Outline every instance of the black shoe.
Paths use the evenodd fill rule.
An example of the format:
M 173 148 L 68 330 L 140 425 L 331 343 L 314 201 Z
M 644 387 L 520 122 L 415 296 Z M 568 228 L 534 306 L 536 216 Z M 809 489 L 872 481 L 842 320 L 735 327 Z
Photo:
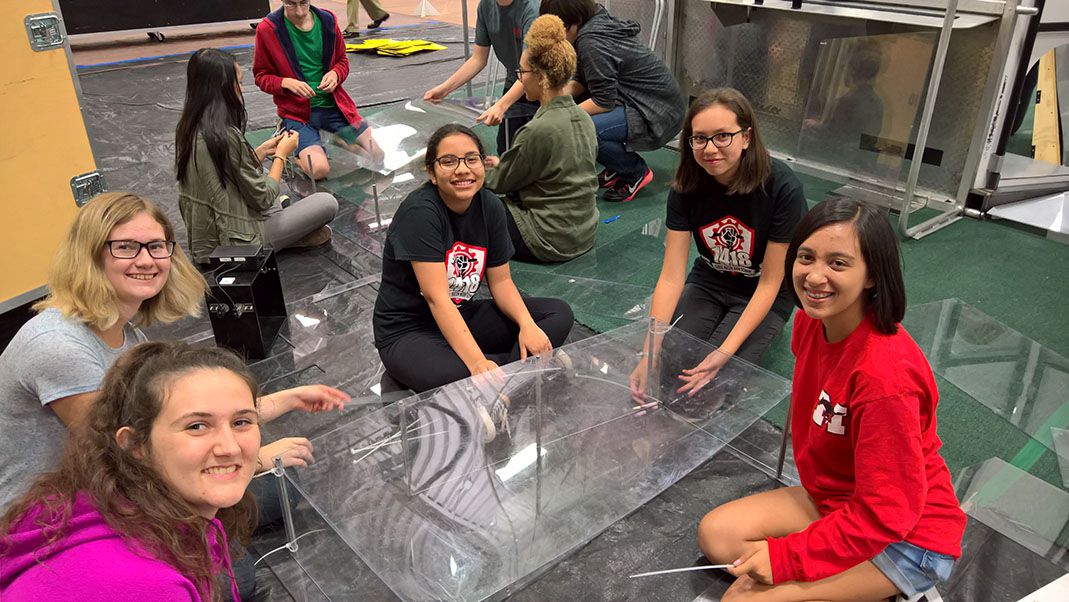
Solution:
M 381 18 L 373 21 L 368 25 L 368 30 L 380 28 L 381 24 L 390 18 L 390 14 L 388 13 Z
M 622 178 L 620 178 L 614 187 L 606 191 L 603 198 L 608 202 L 628 202 L 634 199 L 639 191 L 652 181 L 653 177 L 652 169 L 646 168 L 642 176 L 636 180 L 632 181 L 627 181 Z
M 352 39 L 360 37 L 360 32 L 358 31 L 345 30 L 343 33 L 343 39 Z

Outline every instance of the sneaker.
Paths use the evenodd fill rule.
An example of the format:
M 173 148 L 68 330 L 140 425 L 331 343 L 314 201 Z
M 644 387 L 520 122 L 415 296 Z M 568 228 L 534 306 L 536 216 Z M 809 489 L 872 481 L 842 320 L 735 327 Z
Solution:
M 652 181 L 653 177 L 653 173 L 651 169 L 647 168 L 644 174 L 637 180 L 631 183 L 619 181 L 614 187 L 606 191 L 603 198 L 608 202 L 628 202 L 634 199 L 639 191 Z
M 510 438 L 510 429 L 508 419 L 508 406 L 510 402 L 506 395 L 502 394 L 497 396 L 493 404 L 488 408 L 484 406 L 480 403 L 476 403 L 476 410 L 483 423 L 485 431 L 485 437 L 484 441 L 487 443 L 491 442 L 496 438 L 498 434 L 503 433 Z
M 568 354 L 561 349 L 556 349 L 548 362 L 548 367 L 554 370 L 547 375 L 547 380 L 553 380 L 563 374 L 565 378 L 569 378 L 576 373 L 574 363 Z
M 313 248 L 328 244 L 332 238 L 332 229 L 328 226 L 322 226 L 320 229 L 316 230 L 305 236 L 293 244 L 290 248 Z
M 620 176 L 616 173 L 607 169 L 603 169 L 597 176 L 598 180 L 599 188 L 612 188 L 617 182 Z
M 369 30 L 374 29 L 378 29 L 381 25 L 384 22 L 390 18 L 390 14 L 386 13 L 382 18 L 369 22 L 368 28 Z
M 360 37 L 360 31 L 350 30 L 346 29 L 348 30 L 343 31 L 343 39 L 352 39 Z

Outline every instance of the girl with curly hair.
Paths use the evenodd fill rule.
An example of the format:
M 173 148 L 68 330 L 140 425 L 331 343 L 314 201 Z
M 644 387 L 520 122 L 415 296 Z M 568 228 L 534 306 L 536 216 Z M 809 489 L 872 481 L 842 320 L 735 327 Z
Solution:
M 526 50 L 522 53 L 517 74 L 527 98 L 542 105 L 534 118 L 517 132 L 512 146 L 486 175 L 486 187 L 507 196 L 506 203 L 509 234 L 516 252 L 513 258 L 522 261 L 552 262 L 569 260 L 590 250 L 594 243 L 599 214 L 596 205 L 597 180 L 595 176 L 597 148 L 597 139 L 593 121 L 564 90 L 575 71 L 576 53 L 568 42 L 562 21 L 554 15 L 543 15 L 534 21 L 526 38 Z
M 260 436 L 255 379 L 236 355 L 216 348 L 197 348 L 181 343 L 145 343 L 121 356 L 108 372 L 84 429 L 76 431 L 57 469 L 40 477 L 0 520 L 0 597 L 6 600 L 223 600 L 214 578 L 217 573 L 231 574 L 227 537 L 246 538 L 253 525 L 255 506 L 246 490 L 256 469 Z M 239 598 L 233 577 L 228 597 Z

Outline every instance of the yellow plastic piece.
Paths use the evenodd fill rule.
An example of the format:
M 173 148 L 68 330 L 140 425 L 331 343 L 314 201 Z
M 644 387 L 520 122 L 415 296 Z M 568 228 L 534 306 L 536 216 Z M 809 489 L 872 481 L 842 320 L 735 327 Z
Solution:
M 358 43 L 346 44 L 346 52 L 374 52 L 383 56 L 407 56 L 419 52 L 445 50 L 446 46 L 423 40 L 412 40 L 370 39 Z

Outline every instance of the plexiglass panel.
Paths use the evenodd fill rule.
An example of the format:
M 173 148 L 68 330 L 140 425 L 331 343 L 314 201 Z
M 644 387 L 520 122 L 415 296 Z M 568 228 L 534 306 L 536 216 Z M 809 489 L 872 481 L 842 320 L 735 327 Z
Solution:
M 712 383 L 690 399 L 676 394 L 678 369 L 691 367 L 713 350 L 706 344 L 675 329 L 656 336 L 660 346 L 652 360 L 644 354 L 647 324 L 635 324 L 567 346 L 550 358 L 533 358 L 506 366 L 497 374 L 464 380 L 370 413 L 313 440 L 318 462 L 301 472 L 297 487 L 307 502 L 396 595 L 405 600 L 495 600 L 524 585 L 548 567 L 672 485 L 717 452 L 789 392 L 786 380 L 743 362 L 731 362 Z M 627 381 L 638 363 L 651 366 L 647 402 L 634 401 Z M 324 564 L 322 579 L 335 579 L 333 564 Z
M 875 36 L 832 38 L 821 41 L 797 152 L 799 161 L 820 165 L 839 173 L 843 182 L 868 182 L 892 190 L 905 178 L 904 166 L 908 170 L 907 154 L 912 154 L 910 143 L 927 79 L 927 71 L 916 67 L 930 62 L 936 39 L 935 33 L 907 33 Z
M 910 307 L 904 320 L 910 333 L 926 353 L 934 371 L 1020 430 L 1054 452 L 1052 428 L 1069 429 L 1069 361 L 957 298 Z
M 962 507 L 969 516 L 981 522 L 1037 554 L 1050 558 L 1060 558 L 1063 562 L 1069 562 L 1064 556 L 1067 543 L 1066 529 L 1069 525 L 1069 492 L 1054 486 L 998 458 L 993 458 L 968 469 L 957 479 L 958 496 Z
M 466 109 L 449 103 L 434 105 L 418 99 L 380 109 L 367 117 L 373 136 L 385 155 L 381 163 L 373 164 L 364 158 L 346 151 L 343 147 L 333 147 L 331 156 L 332 166 L 337 158 L 340 169 L 332 168 L 331 177 L 320 185 L 340 198 L 359 206 L 359 214 L 341 226 L 340 234 L 358 241 L 369 236 L 380 241 L 384 239 L 386 228 L 401 202 L 414 190 L 427 181 L 427 174 L 423 162 L 429 137 L 437 128 L 450 123 L 473 124 L 473 114 Z

